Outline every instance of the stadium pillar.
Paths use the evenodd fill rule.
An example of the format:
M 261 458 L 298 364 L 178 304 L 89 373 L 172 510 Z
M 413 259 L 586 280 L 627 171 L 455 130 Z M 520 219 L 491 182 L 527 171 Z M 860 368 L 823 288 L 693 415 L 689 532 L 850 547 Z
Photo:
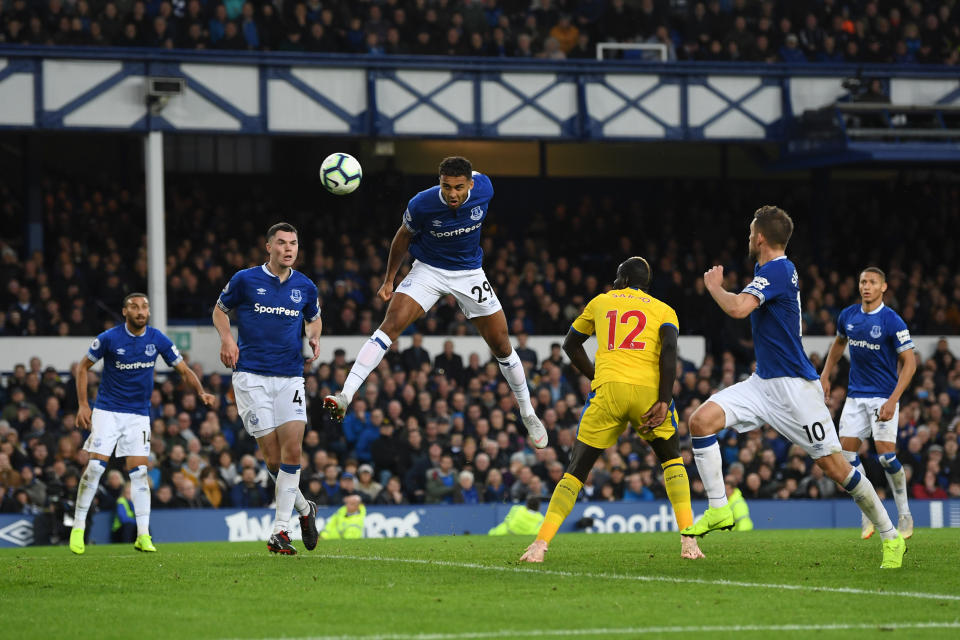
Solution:
M 42 152 L 37 135 L 25 134 L 23 138 L 23 165 L 24 187 L 26 198 L 26 245 L 21 259 L 26 259 L 32 256 L 34 252 L 42 252 L 44 248 L 43 203 L 43 195 L 40 187 L 43 169 L 42 164 Z
M 147 252 L 148 274 L 148 293 L 151 310 L 151 324 L 162 332 L 167 332 L 167 312 L 165 262 L 165 233 L 163 135 L 161 131 L 150 131 L 145 138 L 144 147 L 144 164 L 146 176 Z

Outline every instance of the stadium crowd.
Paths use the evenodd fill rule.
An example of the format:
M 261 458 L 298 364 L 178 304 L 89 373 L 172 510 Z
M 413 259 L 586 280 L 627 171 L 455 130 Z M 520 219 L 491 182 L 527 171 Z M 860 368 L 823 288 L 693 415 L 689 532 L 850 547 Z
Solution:
M 549 496 L 566 465 L 589 384 L 565 362 L 558 345 L 543 362 L 525 346 L 526 334 L 562 335 L 585 301 L 608 285 L 619 259 L 640 252 L 653 264 L 652 293 L 678 309 L 682 333 L 708 337 L 708 355 L 701 367 L 684 362 L 675 387 L 685 459 L 695 497 L 703 497 L 685 429 L 690 413 L 711 393 L 749 375 L 753 359 L 748 322 L 726 321 L 702 287 L 702 272 L 708 264 L 726 264 L 730 289 L 753 273 L 746 256 L 746 219 L 759 201 L 781 202 L 799 222 L 789 250 L 802 270 L 805 333 L 833 335 L 836 312 L 857 299 L 856 274 L 867 263 L 881 264 L 889 273 L 888 303 L 903 315 L 914 334 L 957 334 L 960 327 L 960 278 L 941 265 L 956 264 L 956 242 L 941 230 L 960 214 L 960 188 L 941 182 L 836 185 L 819 219 L 802 184 L 658 181 L 605 195 L 566 197 L 558 186 L 556 203 L 525 218 L 511 214 L 510 184 L 504 183 L 487 228 L 485 267 L 504 305 L 539 413 L 550 432 L 550 447 L 537 453 L 527 448 L 510 391 L 489 354 L 459 353 L 456 336 L 473 331 L 451 299 L 441 303 L 415 327 L 422 334 L 452 336 L 443 353 L 426 353 L 418 343 L 401 353 L 395 345 L 339 425 L 321 411 L 322 397 L 341 386 L 350 364 L 343 353 L 305 373 L 309 416 L 302 483 L 304 494 L 324 505 L 339 505 L 344 495 L 357 490 L 368 503 L 523 501 L 529 495 Z M 92 335 L 117 322 L 123 295 L 146 287 L 143 196 L 134 190 L 88 182 L 49 181 L 42 184 L 44 251 L 25 256 L 22 235 L 0 240 L 1 311 L 3 335 Z M 218 404 L 206 411 L 176 376 L 157 382 L 152 401 L 151 477 L 156 507 L 265 507 L 274 493 L 258 452 L 239 420 L 228 379 L 193 365 Z M 78 476 L 86 462 L 73 379 L 35 359 L 17 366 L 0 385 L 0 511 L 36 514 L 38 539 L 63 540 L 63 513 L 72 514 Z M 168 235 L 176 240 L 166 260 L 171 315 L 206 323 L 217 294 L 234 270 L 262 262 L 262 232 L 289 203 L 273 200 L 282 189 L 231 194 L 213 193 L 214 186 L 173 180 L 168 187 Z M 303 215 L 301 269 L 320 286 L 325 335 L 370 334 L 385 312 L 376 295 L 390 238 L 398 225 L 397 204 L 408 191 L 398 176 L 375 176 L 382 188 L 349 205 L 369 215 Z M 960 464 L 957 459 L 960 394 L 960 366 L 943 341 L 934 353 L 926 353 L 900 410 L 900 454 L 914 498 L 960 496 Z M 838 489 L 771 429 L 723 437 L 726 473 L 748 498 L 831 497 Z M 580 498 L 587 500 L 663 498 L 662 474 L 648 445 L 629 434 L 600 461 Z M 0 184 L 0 218 L 6 230 L 23 226 L 24 205 L 8 187 Z M 124 489 L 124 476 L 115 460 L 101 487 L 97 509 L 111 510 Z M 879 211 L 922 210 L 926 215 L 899 217 L 896 237 L 876 222 Z M 830 404 L 836 418 L 843 405 L 845 371 L 841 365 Z M 868 475 L 881 492 L 887 492 L 882 467 L 864 454 Z M 912 252 L 903 238 L 925 238 L 926 252 Z M 635 220 L 643 220 L 643 235 L 618 231 L 635 228 Z
M 379 55 L 401 54 L 561 59 L 594 57 L 597 42 L 663 44 L 669 60 L 842 63 L 957 63 L 960 59 L 960 14 L 954 1 L 888 0 L 822 0 L 815 2 L 776 2 L 769 0 L 421 0 L 223 0 L 5 0 L 0 3 L 0 43 L 236 50 L 299 51 Z M 649 57 L 650 53 L 634 52 L 625 56 Z
M 882 187 L 852 183 L 835 187 L 829 204 L 838 215 L 823 211 L 801 184 L 656 180 L 642 185 L 642 200 L 633 191 L 597 196 L 575 192 L 527 215 L 528 207 L 512 198 L 509 185 L 499 188 L 484 239 L 485 268 L 504 307 L 514 334 L 562 335 L 588 300 L 610 282 L 618 262 L 628 255 L 643 254 L 653 265 L 652 293 L 678 310 L 683 335 L 704 335 L 715 358 L 730 349 L 744 368 L 753 358 L 748 325 L 723 316 L 703 287 L 702 274 L 711 264 L 725 264 L 729 289 L 749 280 L 753 267 L 746 255 L 746 222 L 759 202 L 781 202 L 799 222 L 789 250 L 801 269 L 804 335 L 834 335 L 837 313 L 858 300 L 857 273 L 868 264 L 880 265 L 888 274 L 887 304 L 901 313 L 914 335 L 960 335 L 960 276 L 946 266 L 958 262 L 955 238 L 939 232 L 960 216 L 960 191 L 954 183 L 889 182 Z M 43 184 L 44 250 L 26 256 L 22 236 L 0 240 L 0 335 L 94 335 L 117 322 L 122 299 L 128 292 L 145 290 L 147 273 L 143 193 L 117 186 L 49 180 Z M 297 206 L 275 200 L 269 189 L 222 193 L 187 182 L 170 184 L 167 211 L 168 237 L 173 239 L 166 261 L 170 318 L 207 324 L 219 291 L 235 271 L 262 262 L 263 231 L 276 220 L 274 211 L 297 210 Z M 322 303 L 325 335 L 371 335 L 386 310 L 376 293 L 399 216 L 406 191 L 397 187 L 356 195 L 357 200 L 330 204 L 368 213 L 362 216 L 331 209 L 322 217 L 305 208 L 290 218 L 300 227 L 303 247 L 298 268 L 317 283 Z M 425 335 L 463 335 L 474 331 L 450 296 L 419 321 L 416 329 Z M 2 183 L 4 229 L 23 228 L 24 206 Z M 925 216 L 899 216 L 897 236 L 875 221 L 880 211 L 924 210 Z M 614 246 L 607 240 L 612 230 L 634 228 L 629 220 L 644 220 L 643 233 L 618 233 Z M 925 252 L 911 252 L 901 238 L 924 238 Z M 376 184 L 399 181 L 375 173 Z M 683 229 L 698 230 L 687 242 Z
M 520 342 L 516 348 L 527 369 L 533 401 L 549 433 L 549 447 L 533 451 L 526 442 L 513 397 L 495 362 L 475 353 L 459 354 L 453 337 L 438 354 L 428 354 L 418 342 L 402 352 L 394 346 L 357 396 L 342 424 L 332 421 L 322 406 L 322 396 L 340 387 L 350 366 L 343 352 L 305 373 L 309 425 L 304 440 L 301 487 L 306 497 L 322 505 L 339 506 L 346 495 L 358 492 L 368 504 L 524 502 L 530 496 L 549 496 L 568 463 L 589 382 L 566 363 L 557 345 L 544 361 Z M 274 494 L 259 449 L 242 427 L 228 378 L 192 366 L 217 399 L 215 408 L 205 409 L 176 375 L 157 381 L 151 400 L 152 435 L 149 467 L 154 509 L 179 508 L 266 507 Z M 63 515 L 72 513 L 79 475 L 88 457 L 81 448 L 86 436 L 76 425 L 77 398 L 73 380 L 35 358 L 16 367 L 0 388 L 0 512 L 36 515 L 38 540 L 63 541 Z M 942 340 L 933 353 L 922 354 L 921 367 L 903 399 L 900 415 L 900 457 L 913 499 L 960 497 L 960 459 L 958 455 L 960 364 Z M 770 428 L 740 435 L 731 431 L 720 434 L 727 478 L 749 499 L 829 498 L 839 491 L 797 447 L 791 445 Z M 650 446 L 629 431 L 599 461 L 585 484 L 580 500 L 651 500 L 665 497 L 662 474 Z M 674 388 L 683 456 L 691 479 L 693 499 L 705 498 L 691 454 L 687 423 L 691 412 L 713 392 L 749 374 L 737 367 L 733 354 L 727 351 L 718 360 L 709 355 L 700 368 L 682 360 Z M 119 461 L 113 458 L 94 504 L 99 511 L 112 510 L 125 489 Z M 861 452 L 869 479 L 885 494 L 884 473 L 865 445 Z M 845 393 L 842 365 L 828 404 L 838 420 Z M 96 393 L 97 375 L 91 373 L 91 393 Z

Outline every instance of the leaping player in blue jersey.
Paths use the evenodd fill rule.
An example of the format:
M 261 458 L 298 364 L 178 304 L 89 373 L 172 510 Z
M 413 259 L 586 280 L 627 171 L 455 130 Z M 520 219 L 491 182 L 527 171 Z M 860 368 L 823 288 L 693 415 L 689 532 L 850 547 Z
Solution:
M 466 317 L 470 319 L 497 359 L 501 370 L 517 400 L 522 420 L 536 449 L 547 447 L 548 436 L 531 403 L 526 378 L 520 359 L 511 346 L 504 312 L 482 268 L 483 251 L 480 246 L 482 229 L 494 191 L 489 176 L 473 171 L 470 161 L 462 157 L 447 157 L 440 163 L 439 184 L 415 195 L 409 202 L 401 224 L 391 244 L 384 281 L 377 295 L 389 304 L 384 321 L 360 350 L 341 391 L 325 398 L 324 403 L 335 419 L 342 419 L 353 397 L 368 376 L 380 363 L 393 341 L 414 322 L 434 305 L 441 296 L 453 294 Z M 394 294 L 394 280 L 408 250 L 415 260 L 410 271 Z
M 749 254 L 757 261 L 754 278 L 738 295 L 723 288 L 723 266 L 715 266 L 703 274 L 706 288 L 724 312 L 734 318 L 750 317 L 756 357 L 756 372 L 748 379 L 719 391 L 696 410 L 690 419 L 695 461 L 708 497 L 709 507 L 701 518 L 680 533 L 702 537 L 710 531 L 733 528 L 734 520 L 725 492 L 721 456 L 716 433 L 728 426 L 742 433 L 768 424 L 792 442 L 805 450 L 825 474 L 846 490 L 881 535 L 883 554 L 881 568 L 900 568 L 906 548 L 904 539 L 893 525 L 874 488 L 841 454 L 841 446 L 816 373 L 802 348 L 801 305 L 797 270 L 784 253 L 794 227 L 790 216 L 780 208 L 768 205 L 757 210 L 750 225 Z
M 149 530 L 151 495 L 147 477 L 151 430 L 149 415 L 150 399 L 154 386 L 154 369 L 158 355 L 188 382 L 206 406 L 211 406 L 215 400 L 214 396 L 204 391 L 201 381 L 187 365 L 171 340 L 159 330 L 148 325 L 150 310 L 148 298 L 144 293 L 131 293 L 124 298 L 122 312 L 125 322 L 102 333 L 93 341 L 85 357 L 78 366 L 76 380 L 79 408 L 76 420 L 80 428 L 92 430 L 83 447 L 91 456 L 79 483 L 69 549 L 78 555 L 85 552 L 85 528 L 88 512 L 111 454 L 126 458 L 138 534 L 133 547 L 139 551 L 156 552 Z M 92 412 L 88 400 L 88 370 L 101 359 L 105 360 L 102 375 Z
M 877 267 L 868 267 L 861 272 L 859 282 L 862 303 L 849 306 L 840 313 L 837 322 L 837 337 L 830 350 L 820 378 L 825 395 L 830 396 L 830 376 L 846 345 L 850 347 L 850 367 L 847 396 L 840 420 L 840 440 L 845 458 L 864 476 L 865 472 L 858 455 L 862 439 L 873 437 L 879 460 L 891 487 L 899 514 L 898 529 L 906 540 L 913 534 L 913 519 L 909 509 L 905 474 L 896 454 L 900 398 L 912 379 L 917 367 L 911 335 L 904 321 L 895 311 L 884 305 L 883 298 L 887 285 L 884 272 Z M 861 536 L 865 540 L 874 534 L 874 524 L 863 516 Z
M 295 556 L 296 550 L 291 541 L 289 521 L 294 507 L 300 516 L 302 540 L 308 550 L 314 549 L 320 536 L 316 526 L 316 504 L 305 499 L 299 489 L 301 450 L 306 421 L 302 344 L 303 330 L 313 351 L 311 362 L 317 357 L 322 326 L 317 287 L 309 278 L 293 269 L 299 250 L 297 230 L 290 224 L 281 222 L 271 226 L 267 233 L 266 249 L 270 257 L 265 264 L 237 272 L 223 289 L 213 313 L 213 322 L 221 338 L 220 358 L 224 365 L 234 369 L 232 380 L 238 411 L 247 432 L 256 439 L 275 484 L 276 510 L 274 530 L 266 546 L 271 553 Z M 235 310 L 240 343 L 232 337 L 228 314 Z

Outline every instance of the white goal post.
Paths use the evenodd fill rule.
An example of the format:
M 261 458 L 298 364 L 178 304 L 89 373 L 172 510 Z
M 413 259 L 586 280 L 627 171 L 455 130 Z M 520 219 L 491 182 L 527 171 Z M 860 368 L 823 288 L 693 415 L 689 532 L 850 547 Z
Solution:
M 597 60 L 604 60 L 604 51 L 609 50 L 633 50 L 654 51 L 658 52 L 660 62 L 668 62 L 668 50 L 666 45 L 662 43 L 613 43 L 605 42 L 596 44 L 596 56 Z

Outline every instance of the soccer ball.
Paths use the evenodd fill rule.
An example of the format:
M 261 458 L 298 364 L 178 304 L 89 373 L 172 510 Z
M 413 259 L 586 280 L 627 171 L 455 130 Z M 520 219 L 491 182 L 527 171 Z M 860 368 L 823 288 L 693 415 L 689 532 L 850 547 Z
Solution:
M 362 176 L 362 169 L 360 163 L 351 155 L 344 153 L 333 153 L 324 159 L 319 172 L 323 185 L 328 191 L 336 195 L 343 195 L 351 193 L 359 186 Z

